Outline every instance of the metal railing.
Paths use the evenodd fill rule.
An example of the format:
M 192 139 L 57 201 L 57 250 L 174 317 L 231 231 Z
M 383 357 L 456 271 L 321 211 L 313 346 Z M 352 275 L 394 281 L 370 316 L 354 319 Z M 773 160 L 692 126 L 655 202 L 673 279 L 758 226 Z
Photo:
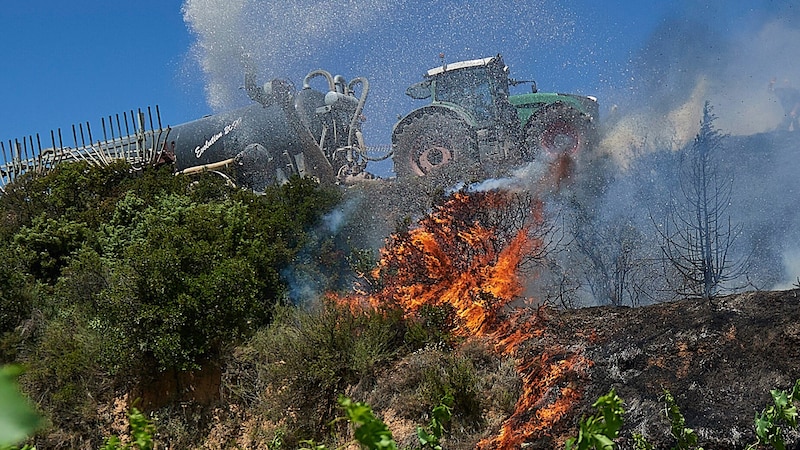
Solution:
M 29 136 L 20 140 L 0 141 L 0 153 L 3 159 L 0 163 L 0 192 L 4 192 L 7 185 L 26 173 L 32 172 L 45 173 L 64 161 L 85 161 L 93 165 L 108 165 L 114 161 L 125 160 L 135 168 L 140 168 L 145 165 L 156 163 L 164 151 L 171 153 L 172 149 L 168 142 L 170 127 L 162 127 L 159 107 L 155 106 L 155 122 L 152 109 L 125 112 L 101 119 L 102 139 L 95 140 L 89 122 L 71 126 L 73 146 L 66 144 L 61 129 L 50 132 L 49 147 L 43 147 L 42 140 L 39 134 Z

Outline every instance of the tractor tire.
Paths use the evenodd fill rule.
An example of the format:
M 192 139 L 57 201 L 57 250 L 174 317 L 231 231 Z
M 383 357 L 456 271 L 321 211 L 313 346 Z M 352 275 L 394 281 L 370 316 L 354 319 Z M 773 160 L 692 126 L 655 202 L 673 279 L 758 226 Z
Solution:
M 590 119 L 575 109 L 566 105 L 561 104 L 554 107 L 550 107 L 545 110 L 534 115 L 528 122 L 525 128 L 525 148 L 523 152 L 523 160 L 530 161 L 543 152 L 555 157 L 566 156 L 575 157 L 590 148 L 594 137 L 594 130 Z
M 443 183 L 459 181 L 470 181 L 480 170 L 480 161 L 474 132 L 468 124 L 458 118 L 439 112 L 428 112 L 414 118 L 397 132 L 394 138 L 394 169 L 398 178 L 418 177 L 437 178 Z

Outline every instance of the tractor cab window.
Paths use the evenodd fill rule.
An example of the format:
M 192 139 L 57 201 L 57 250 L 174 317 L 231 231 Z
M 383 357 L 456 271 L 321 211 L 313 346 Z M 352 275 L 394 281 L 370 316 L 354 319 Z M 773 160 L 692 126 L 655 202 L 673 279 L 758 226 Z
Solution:
M 472 112 L 478 121 L 488 120 L 492 118 L 494 109 L 492 87 L 485 68 L 476 68 L 478 69 L 464 70 L 444 73 L 436 79 L 435 95 L 437 101 L 454 103 Z

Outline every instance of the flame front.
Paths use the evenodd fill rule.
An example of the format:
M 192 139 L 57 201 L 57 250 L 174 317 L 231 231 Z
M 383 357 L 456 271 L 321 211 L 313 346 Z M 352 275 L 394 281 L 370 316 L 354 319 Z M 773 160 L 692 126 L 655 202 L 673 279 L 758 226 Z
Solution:
M 469 335 L 485 334 L 496 320 L 499 311 L 522 293 L 522 285 L 517 270 L 523 258 L 537 242 L 529 237 L 530 225 L 524 224 L 517 229 L 499 230 L 491 224 L 491 215 L 480 216 L 476 211 L 492 211 L 508 206 L 512 198 L 499 192 L 471 193 L 458 192 L 421 221 L 418 227 L 405 232 L 395 234 L 382 252 L 382 257 L 372 276 L 382 281 L 384 288 L 369 298 L 369 302 L 375 305 L 397 304 L 410 316 L 424 305 L 451 305 L 460 319 L 459 331 Z
M 454 194 L 419 222 L 419 226 L 393 235 L 381 253 L 379 264 L 372 274 L 381 284 L 381 288 L 371 295 L 360 295 L 338 300 L 352 305 L 399 306 L 411 317 L 423 306 L 450 305 L 458 318 L 454 331 L 464 336 L 485 336 L 492 339 L 498 352 L 513 357 L 523 383 L 523 390 L 513 413 L 503 425 L 497 436 L 478 443 L 479 449 L 516 449 L 524 442 L 549 434 L 581 396 L 578 380 L 581 372 L 592 363 L 574 350 L 554 349 L 548 354 L 531 354 L 524 349 L 544 334 L 547 310 L 526 305 L 512 307 L 511 303 L 520 298 L 524 288 L 519 272 L 523 259 L 539 252 L 543 244 L 536 232 L 542 225 L 542 204 L 537 201 L 519 203 L 514 195 L 499 191 L 466 193 L 462 191 Z M 528 208 L 522 220 L 507 222 L 504 212 L 510 209 L 519 210 L 521 203 Z

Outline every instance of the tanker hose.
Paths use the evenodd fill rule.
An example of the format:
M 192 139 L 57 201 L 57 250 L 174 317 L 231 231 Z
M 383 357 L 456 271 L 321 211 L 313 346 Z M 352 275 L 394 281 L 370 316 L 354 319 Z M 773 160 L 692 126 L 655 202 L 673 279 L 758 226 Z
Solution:
M 349 127 L 348 138 L 348 147 L 352 147 L 353 141 L 355 134 L 356 128 L 365 104 L 369 89 L 369 84 L 367 79 L 363 77 L 357 77 L 350 81 L 347 89 L 352 92 L 355 84 L 362 84 L 362 89 L 360 97 Z M 359 153 L 362 153 L 363 149 L 359 148 Z
M 326 71 L 321 69 L 317 69 L 308 73 L 303 81 L 303 89 L 310 89 L 310 80 L 318 76 L 322 76 L 325 77 L 328 83 L 329 91 L 335 91 L 335 85 L 333 77 L 330 73 Z

